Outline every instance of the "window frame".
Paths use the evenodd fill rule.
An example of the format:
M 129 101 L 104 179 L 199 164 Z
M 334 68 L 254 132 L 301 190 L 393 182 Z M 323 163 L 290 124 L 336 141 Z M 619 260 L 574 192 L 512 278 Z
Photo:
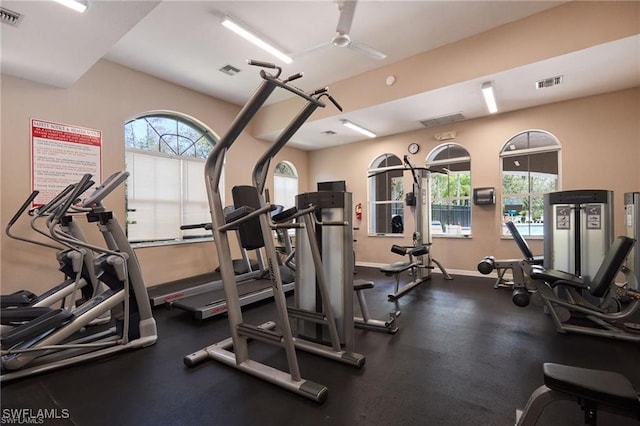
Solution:
M 430 233 L 432 237 L 445 238 L 455 238 L 466 237 L 468 238 L 472 236 L 472 192 L 471 161 L 471 156 L 466 148 L 458 143 L 444 143 L 435 147 L 428 155 L 425 162 L 427 168 L 431 168 L 435 166 L 468 163 L 470 167 L 465 171 L 469 177 L 470 193 L 466 196 L 459 197 L 449 196 L 442 198 L 446 206 L 453 205 L 448 203 L 453 200 L 467 200 L 469 220 L 468 232 L 462 225 L 456 225 L 447 230 L 443 230 L 444 223 L 440 225 L 442 231 L 438 233 L 434 233 L 433 207 L 435 200 L 433 196 L 434 192 L 432 186 L 433 176 L 441 173 L 437 172 L 431 172 L 429 180 L 429 195 L 433 198 L 429 200 L 429 204 L 430 210 L 429 214 L 431 219 L 430 228 Z M 466 153 L 465 156 L 449 158 L 440 160 L 431 160 L 431 158 L 452 146 L 456 147 Z M 452 172 L 446 176 L 453 174 L 462 174 L 463 172 Z
M 151 158 L 168 159 L 178 161 L 179 175 L 179 200 L 175 199 L 179 206 L 179 214 L 181 223 L 188 212 L 184 207 L 191 202 L 186 198 L 189 196 L 188 169 L 191 164 L 202 163 L 203 169 L 208 153 L 204 155 L 203 151 L 198 151 L 196 144 L 203 138 L 210 144 L 209 153 L 220 139 L 216 133 L 201 121 L 191 116 L 176 111 L 160 110 L 154 110 L 139 114 L 124 123 L 124 133 L 125 157 L 130 153 L 134 155 L 143 155 Z M 180 126 L 185 126 L 201 135 L 196 139 L 186 138 L 192 142 L 190 146 L 177 154 L 166 141 L 160 140 L 168 134 L 161 134 L 154 128 L 159 145 L 153 149 L 147 149 L 136 147 L 130 147 L 128 142 L 127 125 L 138 120 L 143 120 L 148 118 L 161 118 L 176 121 L 176 133 L 169 135 L 179 138 L 185 137 L 180 131 Z M 177 228 L 175 237 L 161 238 L 151 238 L 143 240 L 131 240 L 132 245 L 139 247 L 202 242 L 212 240 L 212 235 L 210 231 L 181 230 Z M 127 218 L 125 225 L 128 238 L 130 224 L 129 195 L 128 188 L 125 192 L 125 206 L 127 210 Z M 205 188 L 206 211 L 209 212 L 208 200 Z M 131 181 L 134 177 L 130 175 L 127 181 L 127 188 L 131 185 Z M 173 153 L 162 149 L 163 142 Z M 224 188 L 224 172 L 220 184 L 221 188 Z M 205 223 L 210 221 L 208 214 L 201 217 L 206 218 Z M 202 181 L 204 184 L 204 172 L 202 172 Z M 222 195 L 224 203 L 224 191 L 220 191 Z M 193 151 L 189 156 L 188 151 Z
M 406 193 L 405 188 L 405 181 L 404 170 L 400 176 L 390 178 L 400 178 L 403 185 L 402 192 L 399 200 L 384 200 L 382 201 L 374 200 L 374 181 L 367 181 L 367 201 L 368 219 L 367 228 L 368 236 L 375 237 L 404 237 L 404 226 L 402 232 L 398 233 L 386 232 L 375 232 L 374 226 L 376 215 L 374 206 L 392 204 L 391 211 L 392 218 L 394 214 L 393 204 L 400 204 L 400 207 L 395 209 L 397 215 L 401 213 L 404 225 L 406 223 L 404 211 L 405 203 L 404 198 Z M 403 165 L 401 158 L 392 153 L 384 153 L 375 157 L 371 162 L 367 170 L 368 180 L 375 178 L 370 175 L 388 170 L 399 170 L 398 167 Z M 373 166 L 379 164 L 391 157 L 395 157 L 399 161 L 398 165 L 382 167 Z M 391 192 L 389 197 L 391 199 Z
M 511 215 L 508 219 L 504 213 L 506 208 L 505 201 L 507 199 L 521 194 L 506 194 L 504 186 L 504 175 L 505 177 L 504 162 L 505 158 L 534 154 L 542 154 L 552 152 L 556 153 L 557 168 L 556 187 L 553 191 L 560 191 L 562 187 L 561 181 L 562 171 L 562 147 L 558 138 L 551 132 L 540 129 L 528 129 L 514 134 L 506 140 L 501 149 L 499 154 L 500 184 L 500 202 L 498 210 L 502 224 L 501 231 L 501 238 L 506 239 L 512 238 L 508 230 L 505 225 L 506 221 L 511 220 Z M 516 149 L 507 151 L 510 142 L 522 134 L 539 133 L 546 135 L 555 144 L 532 148 L 520 149 Z M 520 233 L 527 238 L 534 240 L 540 240 L 544 239 L 544 221 L 539 223 L 540 233 L 531 233 L 531 226 L 536 224 L 532 221 L 526 221 L 522 223 L 527 224 L 526 230 L 519 228 Z M 527 176 L 529 184 L 529 190 L 526 195 L 530 206 L 532 197 L 542 198 L 546 192 L 531 192 L 531 173 L 530 164 L 528 164 L 527 171 Z M 533 218 L 531 212 L 529 217 Z

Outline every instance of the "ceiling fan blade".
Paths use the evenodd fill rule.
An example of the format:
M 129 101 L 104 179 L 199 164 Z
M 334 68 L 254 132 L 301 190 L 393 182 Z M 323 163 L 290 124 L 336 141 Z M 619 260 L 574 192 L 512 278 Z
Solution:
M 361 43 L 355 42 L 352 41 L 347 47 L 348 48 L 357 51 L 375 59 L 380 60 L 385 59 L 387 55 L 373 48 L 368 46 Z
M 340 11 L 340 15 L 338 23 L 336 28 L 336 32 L 342 34 L 349 34 L 353 20 L 356 6 L 356 0 L 338 0 L 338 7 Z
M 326 47 L 332 46 L 331 42 L 328 42 L 328 41 L 302 50 L 294 53 L 290 56 L 294 59 L 311 53 Z

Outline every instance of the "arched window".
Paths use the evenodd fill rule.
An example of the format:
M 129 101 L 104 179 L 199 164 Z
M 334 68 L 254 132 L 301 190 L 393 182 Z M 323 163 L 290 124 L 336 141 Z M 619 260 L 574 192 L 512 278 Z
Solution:
M 277 164 L 274 171 L 274 188 L 273 203 L 288 208 L 295 205 L 295 197 L 298 192 L 298 175 L 293 164 L 287 161 L 284 161 Z
M 432 235 L 465 236 L 471 235 L 471 189 L 470 156 L 466 149 L 457 144 L 450 143 L 441 145 L 432 150 L 427 159 L 427 167 L 433 171 L 430 175 L 431 229 Z
M 127 122 L 124 127 L 126 168 L 130 175 L 127 182 L 126 192 L 127 214 L 127 235 L 131 242 L 144 242 L 173 241 L 197 237 L 211 236 L 210 232 L 203 229 L 180 230 L 181 225 L 211 222 L 204 177 L 204 161 L 218 139 L 210 129 L 195 119 L 179 113 L 155 111 L 143 114 Z
M 368 171 L 370 176 L 375 175 L 369 178 L 369 234 L 392 234 L 403 233 L 404 213 L 404 180 L 401 159 L 393 154 L 382 154 L 372 162 Z
M 502 210 L 504 222 L 511 220 L 516 224 L 521 234 L 528 236 L 543 236 L 544 211 L 543 194 L 559 190 L 559 163 L 560 145 L 555 136 L 547 132 L 538 130 L 532 130 L 520 133 L 509 139 L 503 147 L 500 155 L 502 172 Z M 509 234 L 503 225 L 503 235 Z

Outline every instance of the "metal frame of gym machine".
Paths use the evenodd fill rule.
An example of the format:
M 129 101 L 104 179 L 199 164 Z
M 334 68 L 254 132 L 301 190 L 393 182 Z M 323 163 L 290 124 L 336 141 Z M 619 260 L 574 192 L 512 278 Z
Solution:
M 186 366 L 194 366 L 210 358 L 267 381 L 317 402 L 322 402 L 326 399 L 328 390 L 325 386 L 302 378 L 297 360 L 296 347 L 359 367 L 365 362 L 363 356 L 358 362 L 343 351 L 337 351 L 327 346 L 308 342 L 304 343 L 293 336 L 278 264 L 278 256 L 275 249 L 270 218 L 271 205 L 267 204 L 261 191 L 271 156 L 280 149 L 316 108 L 326 106 L 318 99 L 326 94 L 326 88 L 309 95 L 287 83 L 302 76 L 298 73 L 284 80 L 278 79 L 281 69 L 273 64 L 250 60 L 251 65 L 275 69 L 275 76 L 260 70 L 262 83 L 234 120 L 229 129 L 210 153 L 205 164 L 205 178 L 212 219 L 214 239 L 219 257 L 221 274 L 228 307 L 228 315 L 231 337 L 183 357 Z M 253 187 L 244 187 L 250 190 L 250 195 L 237 198 L 251 198 L 259 207 L 243 205 L 234 200 L 238 214 L 235 220 L 226 222 L 218 186 L 226 153 L 230 147 L 270 95 L 278 87 L 285 89 L 305 100 L 306 105 L 283 132 L 277 143 L 278 147 L 274 147 L 259 161 L 254 170 Z M 279 322 L 277 331 L 273 330 L 277 325 L 270 321 L 256 326 L 244 323 L 238 296 L 236 280 L 232 265 L 231 254 L 227 232 L 236 226 L 249 225 L 258 221 L 266 254 Z M 256 340 L 280 346 L 285 350 L 288 366 L 288 373 L 249 358 L 248 340 Z
M 613 204 L 613 192 L 608 190 L 570 190 L 544 194 L 544 267 L 547 268 L 573 272 L 576 276 L 593 277 L 606 253 L 614 239 Z
M 96 222 L 108 248 L 95 246 L 63 233 L 58 225 L 78 198 L 87 188 L 92 175 L 86 174 L 48 219 L 49 233 L 57 241 L 101 253 L 95 260 L 105 272 L 100 280 L 108 286 L 106 290 L 77 307 L 52 309 L 49 314 L 45 314 L 12 329 L 2 335 L 2 373 L 0 381 L 4 382 L 110 355 L 121 351 L 144 347 L 154 344 L 157 339 L 156 323 L 153 317 L 142 275 L 137 258 L 122 228 L 113 214 L 103 208 L 102 199 L 127 179 L 128 173 L 120 172 L 113 174 L 88 197 L 83 200 L 81 211 L 86 212 L 90 222 Z M 116 320 L 114 326 L 102 331 L 82 333 L 87 325 L 111 310 L 111 317 Z
M 69 185 L 46 204 L 32 209 L 28 209 L 40 192 L 36 190 L 32 192 L 7 224 L 5 232 L 10 238 L 36 245 L 56 250 L 56 257 L 59 263 L 59 270 L 65 275 L 65 280 L 39 295 L 35 295 L 27 290 L 22 290 L 13 294 L 0 296 L 2 308 L 2 317 L 3 323 L 0 327 L 0 334 L 5 332 L 20 322 L 46 312 L 48 307 L 61 302 L 64 308 L 70 308 L 72 304 L 77 302 L 75 295 L 79 294 L 86 300 L 96 296 L 99 292 L 101 287 L 94 262 L 94 255 L 93 251 L 56 240 L 37 226 L 37 222 L 52 215 L 52 213 L 74 189 L 76 185 Z M 27 210 L 32 217 L 29 224 L 33 231 L 53 241 L 56 245 L 23 236 L 16 235 L 11 228 Z M 63 234 L 70 235 L 77 240 L 86 241 L 83 231 L 71 215 L 67 215 L 58 223 Z M 88 181 L 85 190 L 93 186 L 94 182 Z M 30 311 L 28 315 L 24 315 L 24 311 Z M 13 313 L 19 314 L 15 319 Z M 18 307 L 19 310 L 8 309 Z
M 416 256 L 415 262 L 407 262 L 391 273 L 396 275 L 395 292 L 388 295 L 389 300 L 394 300 L 404 295 L 415 287 L 431 278 L 431 272 L 434 268 L 433 263 L 437 266 L 446 280 L 453 279 L 442 265 L 431 254 L 432 239 L 431 234 L 431 216 L 429 190 L 429 177 L 431 170 L 424 167 L 416 167 L 407 154 L 403 159 L 406 166 L 401 168 L 389 168 L 382 172 L 375 173 L 368 176 L 369 178 L 393 170 L 410 170 L 413 178 L 413 191 L 415 198 L 414 216 L 415 220 L 415 231 L 413 235 L 413 247 L 427 247 L 427 252 Z M 413 270 L 413 280 L 399 288 L 399 275 L 406 270 Z M 422 258 L 426 257 L 426 261 Z
M 613 242 L 613 192 L 602 190 L 576 190 L 545 194 L 545 241 L 544 268 L 532 266 L 528 273 L 544 304 L 545 310 L 551 317 L 559 333 L 578 333 L 638 342 L 640 338 L 640 325 L 624 321 L 632 316 L 640 306 L 640 295 L 637 278 L 632 270 L 622 265 L 624 260 L 616 257 L 630 254 L 623 251 L 628 242 L 619 242 L 620 236 Z M 620 260 L 618 267 L 626 283 L 618 284 L 611 279 L 602 279 L 609 273 L 604 268 L 609 264 L 614 265 Z M 581 321 L 573 322 L 574 314 Z M 565 270 L 575 270 L 571 274 Z
M 149 296 L 152 306 L 156 307 L 164 304 L 193 313 L 195 318 L 200 320 L 225 313 L 227 309 L 222 290 L 222 283 L 219 274 L 215 272 L 186 278 L 154 286 L 149 288 Z M 256 280 L 262 277 L 266 271 L 260 250 L 256 250 L 256 263 L 250 260 L 247 250 L 241 249 L 242 259 L 236 259 L 247 265 L 247 272 L 237 274 L 237 281 L 243 289 L 240 294 L 242 306 L 263 300 L 272 296 L 271 286 L 261 287 L 255 285 Z M 188 229 L 203 228 L 211 231 L 211 223 L 203 223 L 195 225 L 183 225 L 180 229 Z M 292 291 L 294 287 L 294 282 L 283 283 L 284 291 Z

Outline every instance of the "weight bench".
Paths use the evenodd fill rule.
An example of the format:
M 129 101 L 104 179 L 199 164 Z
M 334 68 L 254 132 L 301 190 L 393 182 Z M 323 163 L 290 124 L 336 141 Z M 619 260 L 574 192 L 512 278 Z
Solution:
M 542 255 L 534 255 L 527 242 L 521 234 L 516 226 L 511 220 L 505 224 L 521 252 L 523 259 L 517 259 L 496 260 L 494 256 L 487 256 L 477 266 L 478 271 L 485 275 L 491 273 L 494 269 L 498 275 L 494 285 L 495 289 L 507 287 L 508 288 L 520 288 L 524 287 L 524 272 L 520 262 L 525 262 L 529 265 L 542 265 L 544 258 Z M 508 270 L 512 270 L 512 280 L 505 279 L 504 276 Z M 514 300 L 517 297 L 514 291 Z M 520 306 L 526 306 L 528 299 L 525 304 Z
M 516 426 L 528 426 L 535 425 L 546 406 L 553 402 L 563 400 L 576 401 L 585 413 L 585 424 L 592 426 L 597 424 L 597 409 L 640 420 L 640 400 L 636 390 L 626 377 L 618 373 L 606 371 L 588 369 L 552 363 L 543 363 L 544 384 L 533 392 L 522 412 L 516 411 L 517 422 Z
M 394 276 L 395 282 L 395 289 L 394 293 L 388 295 L 389 300 L 393 300 L 401 296 L 422 282 L 423 280 L 418 278 L 417 269 L 420 267 L 433 269 L 433 267 L 423 265 L 418 262 L 414 261 L 414 257 L 422 256 L 429 253 L 429 249 L 427 245 L 424 245 L 416 247 L 406 247 L 393 244 L 391 250 L 392 252 L 403 256 L 409 255 L 409 262 L 395 262 L 380 268 L 380 271 L 384 273 L 387 276 Z M 400 288 L 400 274 L 410 270 L 414 280 Z
M 396 319 L 402 313 L 399 311 L 392 311 L 389 315 L 389 320 L 385 321 L 370 318 L 367 305 L 364 296 L 363 291 L 374 287 L 373 281 L 358 279 L 353 282 L 355 292 L 358 299 L 360 309 L 362 317 L 354 317 L 354 326 L 358 328 L 387 333 L 394 334 L 398 331 L 398 327 L 395 324 Z

